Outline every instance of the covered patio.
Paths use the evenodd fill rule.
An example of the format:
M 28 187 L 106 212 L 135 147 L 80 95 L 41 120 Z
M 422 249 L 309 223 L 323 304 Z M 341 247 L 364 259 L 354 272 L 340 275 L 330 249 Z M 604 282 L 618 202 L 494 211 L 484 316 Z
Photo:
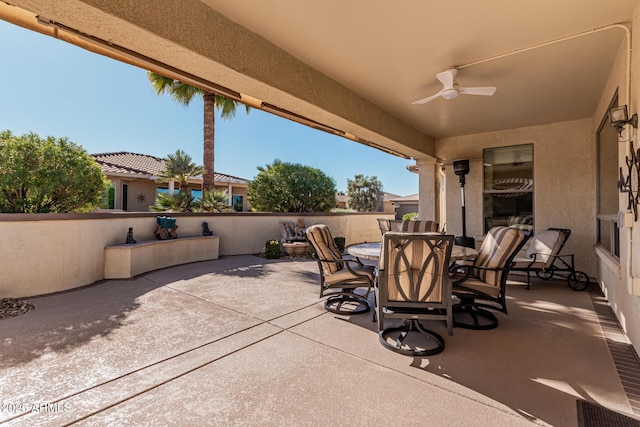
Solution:
M 609 108 L 626 105 L 630 117 L 637 111 L 639 58 L 632 50 L 638 39 L 633 29 L 640 25 L 638 0 L 589 0 L 541 1 L 515 5 L 501 0 L 457 2 L 455 12 L 448 2 L 414 2 L 400 6 L 379 0 L 365 5 L 332 0 L 317 5 L 280 0 L 265 4 L 256 0 L 236 3 L 215 0 L 155 1 L 41 0 L 14 0 L 0 4 L 0 18 L 96 52 L 173 78 L 257 108 L 389 153 L 414 160 L 419 176 L 419 217 L 446 225 L 447 232 L 459 236 L 462 231 L 459 188 L 451 163 L 457 159 L 470 159 L 471 168 L 467 181 L 468 235 L 479 241 L 492 223 L 508 223 L 512 217 L 525 220 L 534 231 L 557 227 L 573 230 L 566 251 L 576 254 L 576 265 L 597 281 L 636 350 L 640 343 L 640 265 L 640 232 L 633 212 L 638 206 L 638 189 L 635 180 L 624 193 L 616 187 L 623 167 L 623 179 L 637 175 L 640 164 L 630 167 L 625 159 L 637 144 L 635 127 L 623 125 L 619 134 L 609 124 Z M 530 179 L 525 203 L 513 203 L 510 209 L 495 205 L 503 188 L 493 185 L 514 179 Z M 467 96 L 462 87 L 497 87 L 493 96 Z M 446 83 L 436 76 L 453 68 L 456 80 Z M 495 164 L 513 168 L 501 175 L 489 171 Z M 498 161 L 502 149 L 510 150 L 512 158 Z M 441 95 L 426 103 L 415 104 L 435 94 Z M 516 169 L 526 163 L 526 175 Z
M 37 309 L 0 322 L 2 345 L 0 356 L 0 395 L 4 396 L 0 424 L 18 425 L 212 425 L 386 425 L 406 423 L 424 425 L 597 425 L 603 407 L 632 416 L 640 409 L 636 385 L 640 383 L 640 368 L 631 348 L 598 290 L 574 292 L 563 282 L 535 282 L 531 290 L 525 290 L 523 278 L 512 275 L 508 291 L 510 315 L 499 314 L 500 327 L 489 331 L 456 330 L 447 337 L 443 322 L 428 322 L 446 337 L 446 351 L 430 358 L 414 358 L 390 352 L 380 345 L 371 315 L 341 316 L 326 311 L 318 297 L 318 268 L 313 260 L 268 260 L 248 254 L 158 270 L 127 280 L 111 280 L 75 290 L 28 299 Z M 617 415 L 606 412 L 610 423 Z
M 128 281 L 107 281 L 88 287 L 34 299 L 37 311 L 0 322 L 3 339 L 1 396 L 11 405 L 0 414 L 9 424 L 188 424 L 206 419 L 212 424 L 382 424 L 423 421 L 424 425 L 514 425 L 518 424 L 579 425 L 582 400 L 630 414 L 638 411 L 636 350 L 640 344 L 640 231 L 627 196 L 615 186 L 636 139 L 637 130 L 627 124 L 619 134 L 608 124 L 609 107 L 626 104 L 631 115 L 638 109 L 640 59 L 633 53 L 640 16 L 638 0 L 553 0 L 516 5 L 500 0 L 448 2 L 416 2 L 403 6 L 381 1 L 370 3 L 331 1 L 314 4 L 287 1 L 261 2 L 142 0 L 15 0 L 0 4 L 0 18 L 109 56 L 181 80 L 209 91 L 394 155 L 414 159 L 420 177 L 419 218 L 440 222 L 450 234 L 461 235 L 460 190 L 450 162 L 469 158 L 472 167 L 467 182 L 468 235 L 479 241 L 486 228 L 493 182 L 485 172 L 490 154 L 497 158 L 502 147 L 528 147 L 528 175 L 508 177 L 532 180 L 526 214 L 534 231 L 557 226 L 573 230 L 566 252 L 575 253 L 577 266 L 596 281 L 590 292 L 574 293 L 562 283 L 535 283 L 529 292 L 518 282 L 508 290 L 510 315 L 500 317 L 500 327 L 490 331 L 455 330 L 442 354 L 426 359 L 409 359 L 380 347 L 370 316 L 342 317 L 326 312 L 317 298 L 317 268 L 312 261 L 271 262 L 229 251 L 221 259 L 148 273 Z M 411 104 L 444 88 L 435 76 L 452 66 L 459 70 L 460 86 L 496 86 L 495 97 L 463 96 Z M 524 162 L 515 156 L 505 163 L 517 168 Z M 9 244 L 5 259 L 20 258 Z M 0 228 L 16 230 L 9 221 L 0 219 Z M 21 406 L 44 402 L 44 411 Z

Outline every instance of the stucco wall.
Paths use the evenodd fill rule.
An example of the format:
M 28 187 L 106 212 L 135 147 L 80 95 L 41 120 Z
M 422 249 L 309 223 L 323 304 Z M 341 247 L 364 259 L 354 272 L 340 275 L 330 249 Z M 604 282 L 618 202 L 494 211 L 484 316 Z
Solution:
M 639 280 L 633 277 L 640 277 L 640 222 L 634 222 L 631 228 L 620 228 L 620 260 L 613 259 L 603 251 L 596 249 L 596 265 L 599 284 L 636 351 L 640 350 L 640 300 L 640 290 L 637 285 Z M 629 86 L 627 59 L 628 46 L 627 41 L 623 40 L 615 62 L 606 85 L 594 114 L 593 125 L 594 135 L 602 119 L 606 117 L 609 104 L 617 90 L 619 99 L 619 105 L 628 105 L 630 115 L 638 112 L 640 92 L 637 87 L 640 77 L 640 55 L 631 55 L 631 77 Z M 625 157 L 628 153 L 628 142 L 619 142 L 618 147 L 618 164 L 626 170 Z M 635 10 L 631 24 L 632 28 L 640 28 L 640 6 Z M 627 210 L 627 199 L 626 194 L 619 193 L 619 208 L 622 212 Z M 636 31 L 632 36 L 632 46 L 640 42 L 640 35 Z
M 154 239 L 153 232 L 156 214 L 116 213 L 101 213 L 81 215 L 52 215 L 36 214 L 28 215 L 0 214 L 0 257 L 3 267 L 0 276 L 0 298 L 32 296 L 60 291 L 86 285 L 104 279 L 104 246 L 125 243 L 128 227 L 133 227 L 134 237 L 138 242 Z M 392 219 L 393 215 L 377 213 L 363 214 L 296 215 L 252 214 L 237 214 L 194 215 L 180 214 L 170 215 L 177 218 L 178 236 L 201 236 L 202 222 L 206 221 L 214 234 L 220 236 L 220 256 L 258 253 L 264 250 L 264 243 L 270 239 L 279 239 L 281 235 L 279 223 L 283 221 L 295 221 L 299 218 L 304 218 L 306 226 L 323 222 L 329 226 L 334 236 L 344 236 L 347 244 L 369 241 L 380 241 L 380 234 L 377 218 L 382 217 Z
M 593 244 L 595 233 L 595 146 L 591 118 L 576 121 L 441 139 L 436 142 L 436 155 L 446 161 L 466 158 L 470 159 L 470 173 L 466 177 L 465 192 L 467 227 L 467 235 L 481 239 L 483 234 L 483 214 L 482 195 L 483 167 L 482 163 L 483 149 L 510 145 L 533 144 L 534 158 L 534 205 L 535 229 L 540 230 L 552 227 L 568 228 L 573 230 L 564 253 L 576 253 L 576 268 L 595 276 Z M 446 166 L 446 178 L 447 232 L 460 236 L 462 231 L 461 216 L 461 200 L 459 178 L 454 174 L 452 166 Z
M 149 212 L 149 207 L 155 203 L 156 193 L 156 182 L 136 180 L 134 181 L 121 181 L 119 191 L 122 191 L 122 185 L 125 184 L 128 186 L 127 195 L 127 212 Z

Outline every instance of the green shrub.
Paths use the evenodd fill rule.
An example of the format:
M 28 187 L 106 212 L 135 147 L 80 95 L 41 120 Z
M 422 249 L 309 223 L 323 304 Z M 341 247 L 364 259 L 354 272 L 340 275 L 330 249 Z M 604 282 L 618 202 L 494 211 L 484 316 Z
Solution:
M 265 257 L 268 259 L 276 259 L 280 258 L 281 254 L 281 245 L 280 241 L 273 239 L 274 240 L 270 240 L 266 241 L 265 246 Z
M 418 218 L 418 213 L 416 212 L 409 212 L 411 213 L 407 213 L 402 216 L 402 220 L 417 220 Z
M 345 241 L 346 241 L 345 237 L 338 236 L 340 237 L 334 237 L 334 242 L 336 246 L 341 253 L 344 251 L 345 245 Z

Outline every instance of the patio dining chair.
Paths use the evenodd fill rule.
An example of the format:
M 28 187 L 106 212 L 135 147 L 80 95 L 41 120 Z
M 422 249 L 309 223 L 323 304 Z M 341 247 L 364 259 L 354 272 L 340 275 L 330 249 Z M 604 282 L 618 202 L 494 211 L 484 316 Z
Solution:
M 454 237 L 439 234 L 388 232 L 384 235 L 375 291 L 376 311 L 378 321 L 379 339 L 382 345 L 391 350 L 403 354 L 418 356 L 437 354 L 444 350 L 445 345 L 444 338 L 426 327 L 420 320 L 444 320 L 450 336 L 453 325 L 451 284 L 448 269 Z M 400 319 L 404 322 L 399 326 L 387 326 L 388 319 Z
M 438 222 L 429 220 L 392 220 L 379 218 L 378 221 L 380 230 L 382 234 L 389 231 L 415 233 L 434 232 L 438 232 L 439 224 Z
M 490 228 L 486 235 L 475 259 L 473 264 L 467 264 L 459 265 L 452 269 L 453 277 L 453 293 L 461 300 L 454 308 L 454 326 L 472 329 L 492 329 L 498 326 L 498 320 L 492 312 L 486 309 L 496 310 L 507 314 L 506 297 L 505 293 L 507 278 L 513 259 L 526 242 L 527 236 L 522 230 L 501 226 Z
M 313 250 L 312 255 L 318 264 L 320 275 L 320 297 L 328 296 L 325 302 L 325 309 L 338 314 L 355 314 L 367 312 L 371 309 L 368 302 L 368 296 L 373 286 L 375 273 L 372 268 L 364 265 L 357 259 L 344 257 L 336 246 L 334 240 L 328 227 L 322 223 L 310 226 L 306 230 L 306 237 Z M 354 291 L 359 288 L 366 288 L 366 292 L 363 296 Z

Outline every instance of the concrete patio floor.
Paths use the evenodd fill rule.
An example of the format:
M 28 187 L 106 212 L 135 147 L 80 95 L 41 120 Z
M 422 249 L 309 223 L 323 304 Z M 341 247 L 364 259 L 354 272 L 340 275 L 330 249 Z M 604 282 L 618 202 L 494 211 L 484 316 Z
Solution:
M 0 367 L 1 425 L 305 425 L 468 425 L 503 426 L 530 425 L 578 426 L 576 400 L 583 399 L 623 413 L 633 414 L 598 318 L 590 292 L 573 292 L 562 281 L 536 282 L 529 292 L 516 280 L 509 286 L 509 315 L 497 314 L 501 326 L 488 332 L 457 329 L 448 337 L 443 323 L 428 322 L 429 326 L 446 338 L 445 352 L 422 359 L 395 354 L 380 345 L 371 315 L 339 316 L 325 311 L 319 297 L 317 264 L 309 260 L 267 260 L 249 255 L 229 257 L 154 271 L 129 280 L 108 280 L 77 290 L 29 299 L 36 309 L 24 315 L 0 321 Z

